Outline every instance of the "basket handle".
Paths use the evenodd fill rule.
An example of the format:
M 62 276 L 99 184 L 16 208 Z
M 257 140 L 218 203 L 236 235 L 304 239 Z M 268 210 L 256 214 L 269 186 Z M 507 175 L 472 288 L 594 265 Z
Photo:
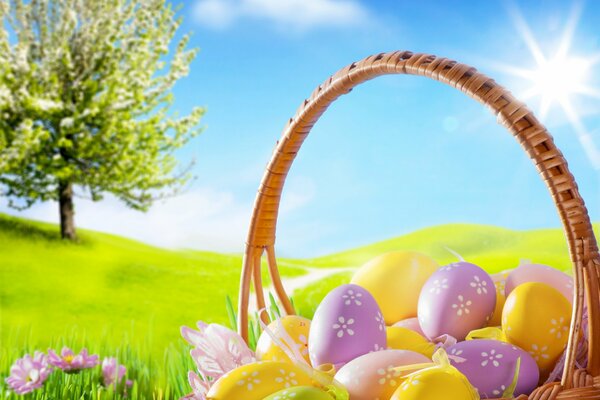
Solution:
M 269 162 L 259 188 L 248 233 L 240 286 L 238 316 L 239 331 L 244 339 L 248 339 L 248 309 L 251 283 L 253 276 L 258 308 L 265 308 L 262 284 L 260 280 L 261 260 L 263 252 L 267 252 L 269 269 L 274 288 L 287 314 L 293 314 L 294 310 L 283 288 L 276 264 L 274 247 L 277 219 L 281 195 L 286 176 L 305 138 L 323 113 L 338 97 L 351 91 L 353 87 L 378 76 L 390 74 L 403 74 L 424 76 L 453 86 L 488 107 L 497 117 L 499 123 L 506 127 L 519 142 L 532 160 L 546 184 L 554 201 L 564 228 L 574 271 L 575 298 L 562 387 L 571 387 L 575 368 L 575 355 L 582 319 L 584 298 L 587 300 L 589 340 L 588 371 L 594 377 L 600 376 L 600 261 L 597 244 L 587 210 L 574 179 L 561 152 L 556 147 L 550 134 L 525 105 L 513 97 L 510 92 L 474 68 L 448 59 L 426 54 L 415 54 L 406 50 L 374 55 L 343 68 L 320 85 L 301 105 L 293 118 L 289 120 Z M 267 319 L 265 312 L 261 317 Z

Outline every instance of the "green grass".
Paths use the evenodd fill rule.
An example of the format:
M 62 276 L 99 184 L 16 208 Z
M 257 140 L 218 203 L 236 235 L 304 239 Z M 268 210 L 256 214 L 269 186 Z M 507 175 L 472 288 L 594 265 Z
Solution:
M 84 345 L 103 356 L 118 356 L 136 382 L 127 395 L 129 399 L 144 398 L 169 399 L 178 398 L 189 391 L 185 372 L 192 367 L 188 346 L 180 339 L 179 328 L 182 324 L 193 326 L 198 319 L 230 325 L 234 322 L 232 307 L 224 303 L 227 296 L 236 304 L 242 256 L 195 251 L 175 251 L 153 247 L 117 236 L 81 230 L 81 243 L 73 244 L 58 239 L 56 226 L 0 215 L 0 399 L 15 399 L 1 386 L 12 362 L 26 353 L 69 345 L 77 351 Z M 342 267 L 357 267 L 377 255 L 394 250 L 408 249 L 424 252 L 443 264 L 455 259 L 444 247 L 449 247 L 491 272 L 514 268 L 523 257 L 564 270 L 570 269 L 564 236 L 559 229 L 520 231 L 477 225 L 444 225 L 418 231 L 407 235 L 332 255 L 306 260 L 280 260 L 279 265 L 284 278 L 306 274 L 305 267 L 331 268 Z M 54 375 L 44 391 L 36 391 L 29 399 L 123 398 L 101 388 L 98 384 L 99 369 L 78 375 Z M 352 272 L 344 271 L 331 275 L 294 292 L 294 300 L 298 310 L 310 318 L 317 305 L 330 289 L 350 280 Z M 257 326 L 250 330 L 256 336 Z
M 419 251 L 432 257 L 441 265 L 456 261 L 456 257 L 449 252 L 447 248 L 454 250 L 460 254 L 467 260 L 480 266 L 490 273 L 495 273 L 514 268 L 524 259 L 551 266 L 571 274 L 572 265 L 569 258 L 566 240 L 562 229 L 543 229 L 524 231 L 517 231 L 493 226 L 469 224 L 448 224 L 423 229 L 409 234 L 350 250 L 318 258 L 295 261 L 304 265 L 314 267 L 358 267 L 373 258 L 384 253 L 397 250 L 410 250 Z M 331 288 L 349 281 L 352 273 L 344 272 L 307 286 L 294 294 L 297 305 L 304 316 L 311 319 L 316 307 Z M 600 229 L 600 224 L 594 225 L 597 236 Z

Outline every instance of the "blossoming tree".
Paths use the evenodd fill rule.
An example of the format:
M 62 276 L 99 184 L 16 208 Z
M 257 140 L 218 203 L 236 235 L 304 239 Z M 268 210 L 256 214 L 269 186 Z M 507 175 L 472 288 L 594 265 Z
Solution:
M 59 201 L 62 238 L 76 240 L 74 217 L 74 193 L 98 201 L 109 192 L 134 209 L 145 210 L 157 199 L 177 191 L 190 177 L 187 166 L 179 171 L 173 153 L 199 132 L 198 124 L 204 109 L 195 107 L 187 116 L 178 116 L 170 111 L 173 98 L 171 90 L 175 83 L 187 74 L 197 50 L 188 48 L 188 36 L 174 40 L 181 21 L 167 0 L 0 0 L 1 27 L 0 32 L 0 185 L 12 208 L 24 209 L 40 201 Z

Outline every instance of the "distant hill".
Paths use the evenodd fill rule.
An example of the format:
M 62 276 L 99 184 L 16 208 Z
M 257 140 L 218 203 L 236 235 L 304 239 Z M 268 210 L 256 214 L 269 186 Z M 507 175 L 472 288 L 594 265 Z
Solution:
M 142 343 L 158 355 L 162 355 L 166 346 L 179 342 L 179 325 L 184 324 L 192 325 L 198 320 L 226 323 L 225 298 L 228 294 L 236 302 L 242 256 L 199 251 L 177 251 L 158 248 L 117 236 L 80 229 L 81 243 L 76 244 L 60 241 L 56 225 L 31 221 L 0 214 L 0 346 L 38 345 L 42 348 L 75 330 L 93 340 L 117 342 L 127 335 L 130 343 Z M 456 224 L 432 227 L 388 240 L 323 257 L 306 260 L 278 260 L 284 279 L 310 273 L 310 268 L 357 267 L 374 256 L 393 250 L 408 249 L 425 252 L 443 264 L 455 259 L 444 247 L 449 247 L 491 272 L 515 267 L 522 257 L 568 271 L 569 265 L 565 240 L 560 229 L 514 231 L 490 226 Z M 303 315 L 311 316 L 316 306 L 330 289 L 349 280 L 352 272 L 335 273 L 294 292 L 294 301 Z
M 441 265 L 456 261 L 456 257 L 449 252 L 447 248 L 454 250 L 460 254 L 467 260 L 480 266 L 490 273 L 494 273 L 517 267 L 521 259 L 546 264 L 571 274 L 571 268 L 565 236 L 561 229 L 543 229 L 524 231 L 518 231 L 492 226 L 468 224 L 448 224 L 426 228 L 412 233 L 358 248 L 322 257 L 311 259 L 294 261 L 305 265 L 318 268 L 329 267 L 358 267 L 378 255 L 395 250 L 413 250 L 422 252 L 431 256 Z M 345 271 L 322 279 L 294 292 L 295 302 L 303 315 L 311 318 L 316 307 L 331 288 L 350 281 L 353 272 Z M 600 225 L 595 223 L 595 230 L 598 238 Z

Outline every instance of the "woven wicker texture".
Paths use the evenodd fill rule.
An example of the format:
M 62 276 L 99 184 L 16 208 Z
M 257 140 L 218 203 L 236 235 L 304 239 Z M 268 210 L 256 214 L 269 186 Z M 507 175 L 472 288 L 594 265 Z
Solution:
M 275 242 L 277 219 L 282 191 L 287 174 L 303 142 L 318 119 L 337 98 L 351 91 L 353 87 L 378 76 L 390 74 L 403 74 L 425 76 L 452 86 L 485 105 L 497 116 L 498 122 L 507 128 L 530 157 L 549 190 L 563 225 L 573 266 L 575 293 L 573 315 L 562 382 L 541 386 L 528 399 L 600 399 L 600 261 L 597 244 L 587 210 L 576 183 L 560 150 L 556 147 L 550 134 L 527 107 L 504 88 L 472 67 L 449 59 L 426 54 L 415 54 L 405 50 L 370 56 L 343 68 L 324 82 L 301 104 L 294 117 L 289 120 L 269 162 L 259 188 L 248 233 L 240 286 L 238 325 L 240 333 L 246 341 L 248 336 L 248 310 L 251 280 L 254 284 L 258 310 L 265 307 L 260 271 L 262 256 L 266 252 L 268 266 L 274 289 L 286 313 L 293 314 L 294 310 L 281 282 L 276 263 Z M 585 300 L 589 316 L 588 365 L 585 371 L 575 370 L 576 343 L 580 333 Z M 261 317 L 267 322 L 266 312 Z

